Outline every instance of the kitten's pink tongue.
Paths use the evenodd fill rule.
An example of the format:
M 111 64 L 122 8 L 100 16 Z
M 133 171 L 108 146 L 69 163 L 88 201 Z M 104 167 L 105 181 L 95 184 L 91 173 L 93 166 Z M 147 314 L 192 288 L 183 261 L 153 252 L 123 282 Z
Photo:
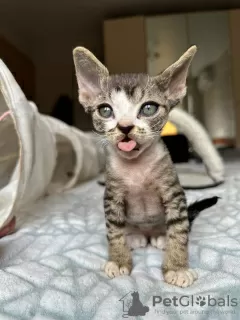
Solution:
M 127 142 L 119 142 L 118 144 L 118 148 L 123 151 L 128 152 L 132 151 L 136 146 L 136 142 L 133 140 L 131 140 Z

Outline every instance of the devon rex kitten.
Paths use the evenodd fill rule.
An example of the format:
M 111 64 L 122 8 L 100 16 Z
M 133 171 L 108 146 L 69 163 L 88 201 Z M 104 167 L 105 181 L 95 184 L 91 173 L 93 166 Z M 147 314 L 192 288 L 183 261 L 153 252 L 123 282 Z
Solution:
M 196 272 L 188 268 L 188 236 L 191 222 L 199 211 L 218 202 L 216 197 L 204 200 L 187 208 L 185 194 L 180 184 L 169 154 L 163 142 L 159 142 L 161 130 L 167 121 L 169 112 L 186 95 L 186 81 L 188 69 L 196 50 L 194 45 L 176 62 L 159 75 L 154 77 L 143 74 L 133 74 L 109 75 L 108 70 L 87 49 L 80 47 L 76 48 L 73 53 L 79 92 L 79 100 L 87 112 L 91 113 L 94 126 L 97 132 L 102 133 L 107 143 L 106 187 L 104 199 L 104 204 L 109 250 L 109 261 L 105 266 L 105 272 L 110 277 L 130 274 L 132 267 L 131 249 L 146 246 L 149 238 L 152 245 L 166 250 L 162 269 L 165 281 L 180 287 L 186 287 L 192 284 L 197 277 Z

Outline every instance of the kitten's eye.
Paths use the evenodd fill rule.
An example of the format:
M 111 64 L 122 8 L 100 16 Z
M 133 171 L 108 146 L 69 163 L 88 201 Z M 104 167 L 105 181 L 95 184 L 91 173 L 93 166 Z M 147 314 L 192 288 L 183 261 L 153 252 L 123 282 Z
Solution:
M 104 118 L 109 118 L 113 116 L 113 111 L 110 105 L 106 104 L 103 104 L 99 106 L 98 109 L 100 115 Z
M 141 108 L 140 111 L 139 115 L 146 116 L 150 116 L 154 115 L 157 111 L 159 107 L 159 105 L 157 103 L 153 102 L 146 102 L 148 103 L 144 103 Z

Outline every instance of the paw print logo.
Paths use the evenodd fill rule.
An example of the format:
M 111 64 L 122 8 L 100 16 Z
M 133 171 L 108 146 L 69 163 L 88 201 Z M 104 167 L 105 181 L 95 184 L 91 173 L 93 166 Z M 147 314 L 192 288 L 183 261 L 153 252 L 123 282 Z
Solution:
M 198 296 L 196 299 L 196 304 L 202 307 L 203 306 L 206 304 L 206 298 L 201 296 Z

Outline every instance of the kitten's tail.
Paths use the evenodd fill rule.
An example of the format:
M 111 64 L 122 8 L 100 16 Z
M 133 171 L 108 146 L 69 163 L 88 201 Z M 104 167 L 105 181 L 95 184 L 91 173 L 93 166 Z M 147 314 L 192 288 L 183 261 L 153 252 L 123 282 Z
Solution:
M 206 209 L 211 207 L 216 204 L 219 198 L 220 197 L 214 196 L 215 197 L 208 198 L 198 201 L 195 202 L 188 206 L 188 216 L 190 225 L 190 229 L 191 229 L 193 222 L 200 212 Z

